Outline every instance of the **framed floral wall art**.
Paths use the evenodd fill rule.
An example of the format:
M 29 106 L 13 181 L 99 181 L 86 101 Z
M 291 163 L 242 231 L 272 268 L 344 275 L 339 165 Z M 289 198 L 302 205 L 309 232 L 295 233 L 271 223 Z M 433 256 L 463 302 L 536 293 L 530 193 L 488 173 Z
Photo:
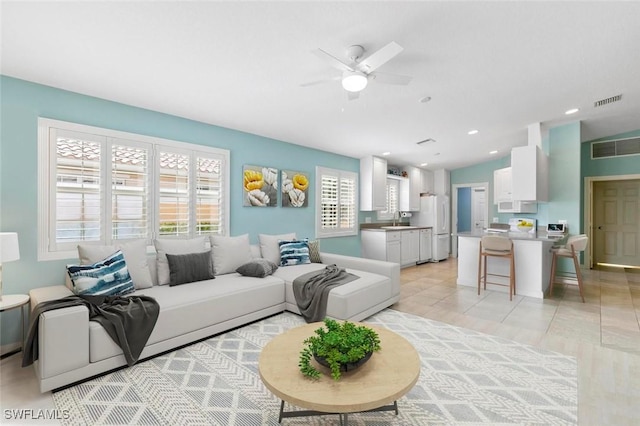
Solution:
M 304 172 L 288 170 L 282 170 L 281 173 L 282 201 L 282 207 L 290 207 L 299 208 L 308 206 L 310 180 L 308 174 Z
M 278 169 L 259 166 L 243 165 L 243 206 L 273 207 L 277 205 L 278 175 Z

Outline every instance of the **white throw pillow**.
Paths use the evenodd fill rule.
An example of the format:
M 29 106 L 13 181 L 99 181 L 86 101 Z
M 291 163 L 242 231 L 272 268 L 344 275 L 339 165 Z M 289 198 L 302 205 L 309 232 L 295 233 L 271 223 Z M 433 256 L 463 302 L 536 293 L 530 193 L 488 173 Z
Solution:
M 78 252 L 81 265 L 87 265 L 96 263 L 110 256 L 120 249 L 123 253 L 125 261 L 135 289 L 151 288 L 153 284 L 148 262 L 146 241 L 143 239 L 131 241 L 124 242 L 113 245 L 78 245 Z
M 274 235 L 263 234 L 259 234 L 260 247 L 262 256 L 262 258 L 266 259 L 276 264 L 276 265 L 280 265 L 280 253 L 279 240 L 294 240 L 297 238 L 295 233 L 290 233 L 286 234 Z
M 235 272 L 237 268 L 248 262 L 252 259 L 250 244 L 248 234 L 244 234 L 236 237 L 219 236 L 211 235 L 210 237 L 215 275 L 221 275 Z
M 157 261 L 158 283 L 160 285 L 166 285 L 170 283 L 170 270 L 166 254 L 181 255 L 208 251 L 206 244 L 206 236 L 202 236 L 191 239 L 157 239 L 153 241 L 157 252 Z

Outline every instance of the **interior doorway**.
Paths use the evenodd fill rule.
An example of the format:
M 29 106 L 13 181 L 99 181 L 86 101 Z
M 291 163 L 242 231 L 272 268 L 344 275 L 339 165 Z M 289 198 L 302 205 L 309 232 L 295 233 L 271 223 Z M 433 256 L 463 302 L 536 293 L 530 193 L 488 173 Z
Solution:
M 592 268 L 600 266 L 617 266 L 640 267 L 640 175 L 626 175 L 618 176 L 585 178 L 585 231 L 589 237 L 589 242 L 587 265 Z
M 480 183 L 458 184 L 452 185 L 452 252 L 452 256 L 457 257 L 457 233 L 480 231 L 487 226 L 488 210 L 487 198 L 489 185 L 486 181 Z

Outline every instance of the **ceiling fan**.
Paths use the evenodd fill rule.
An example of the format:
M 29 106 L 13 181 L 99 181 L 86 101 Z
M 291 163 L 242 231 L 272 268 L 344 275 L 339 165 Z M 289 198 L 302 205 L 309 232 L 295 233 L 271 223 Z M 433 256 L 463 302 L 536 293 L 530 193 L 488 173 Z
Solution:
M 319 48 L 311 52 L 333 67 L 343 72 L 342 76 L 310 82 L 300 85 L 304 87 L 340 80 L 343 87 L 347 92 L 349 100 L 357 99 L 360 92 L 367 86 L 368 82 L 374 80 L 381 83 L 399 85 L 408 85 L 412 77 L 402 75 L 383 73 L 375 71 L 380 67 L 389 61 L 404 50 L 402 47 L 393 41 L 362 60 L 365 50 L 361 45 L 350 46 L 347 50 L 348 63 Z

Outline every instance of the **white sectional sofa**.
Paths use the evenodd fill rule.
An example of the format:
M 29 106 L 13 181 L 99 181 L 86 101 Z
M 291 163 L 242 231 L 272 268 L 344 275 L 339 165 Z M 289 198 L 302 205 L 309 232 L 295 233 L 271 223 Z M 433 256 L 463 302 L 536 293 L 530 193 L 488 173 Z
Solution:
M 138 290 L 134 293 L 154 297 L 160 305 L 159 318 L 139 359 L 144 359 L 286 310 L 299 314 L 292 288 L 292 280 L 310 271 L 323 269 L 327 264 L 335 264 L 358 276 L 356 280 L 330 290 L 327 306 L 327 316 L 338 319 L 359 321 L 391 305 L 400 299 L 400 269 L 399 264 L 321 252 L 322 262 L 280 267 L 271 275 L 261 278 L 243 276 L 235 272 L 216 275 L 215 279 L 174 286 L 158 285 Z M 42 392 L 62 387 L 126 365 L 125 358 L 119 346 L 114 343 L 100 324 L 89 320 L 88 308 L 82 306 L 74 306 L 41 313 L 38 332 L 39 358 L 34 364 Z M 38 303 L 74 294 L 66 285 L 59 285 L 30 290 L 32 310 Z M 255 258 L 261 255 L 260 246 L 251 245 L 251 257 Z M 155 284 L 158 278 L 153 265 L 150 269 Z

